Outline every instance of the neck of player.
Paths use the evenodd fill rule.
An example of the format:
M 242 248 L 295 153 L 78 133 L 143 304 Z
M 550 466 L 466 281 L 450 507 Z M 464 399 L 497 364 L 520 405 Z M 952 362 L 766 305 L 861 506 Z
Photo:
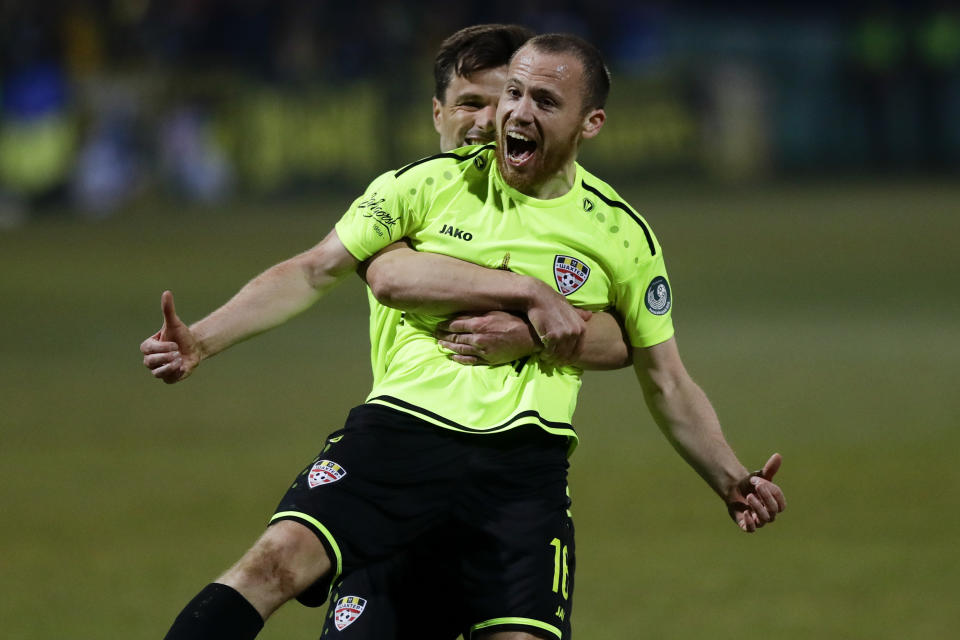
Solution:
M 554 174 L 538 185 L 532 185 L 525 190 L 521 191 L 525 195 L 544 200 L 558 198 L 566 194 L 573 188 L 576 178 L 576 166 L 573 162 L 563 167 Z

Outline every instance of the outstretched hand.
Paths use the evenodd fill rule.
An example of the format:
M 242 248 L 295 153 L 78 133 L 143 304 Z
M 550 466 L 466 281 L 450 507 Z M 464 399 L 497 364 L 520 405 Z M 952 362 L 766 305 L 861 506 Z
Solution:
M 782 489 L 771 481 L 782 464 L 782 457 L 776 452 L 769 459 L 761 470 L 748 476 L 742 480 L 728 500 L 728 510 L 732 518 L 743 531 L 750 533 L 775 520 L 777 514 L 785 510 L 786 504 Z
M 200 350 L 196 338 L 187 325 L 182 322 L 176 313 L 172 291 L 165 291 L 161 297 L 161 309 L 163 317 L 163 325 L 159 331 L 142 342 L 140 348 L 144 356 L 143 361 L 154 377 L 158 378 L 169 384 L 175 383 L 189 376 L 200 362 Z

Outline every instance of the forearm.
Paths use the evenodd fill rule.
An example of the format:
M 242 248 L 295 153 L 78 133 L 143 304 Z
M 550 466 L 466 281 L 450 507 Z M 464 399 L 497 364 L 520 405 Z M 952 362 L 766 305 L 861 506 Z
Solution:
M 582 338 L 575 359 L 571 364 L 586 370 L 606 370 L 619 369 L 630 365 L 632 354 L 627 339 L 617 318 L 609 312 L 599 312 L 592 315 L 587 322 L 585 332 Z
M 203 360 L 210 357 L 237 343 L 281 324 L 310 306 L 318 296 L 318 291 L 309 286 L 296 265 L 291 260 L 272 267 L 249 282 L 226 303 L 203 319 L 193 324 L 190 328 L 197 337 Z
M 518 311 L 524 312 L 548 298 L 561 298 L 550 286 L 533 278 L 495 269 L 482 267 L 444 255 L 417 252 L 401 243 L 394 243 L 366 262 L 361 270 L 375 297 L 385 305 L 405 310 L 445 315 L 461 312 Z M 596 370 L 621 368 L 630 364 L 631 352 L 618 320 L 610 313 L 583 314 L 590 317 L 577 350 L 561 363 Z M 540 351 L 543 346 L 532 329 L 529 334 L 518 320 L 512 331 L 500 331 L 511 336 L 507 353 L 522 352 L 527 355 Z M 462 330 L 481 333 L 488 328 L 483 322 L 475 322 Z M 502 352 L 503 340 L 486 344 L 495 353 Z M 502 320 L 497 326 L 504 329 Z
M 747 469 L 741 464 L 725 439 L 717 416 L 703 391 L 692 381 L 670 392 L 654 394 L 647 402 L 658 424 L 670 443 L 678 452 L 703 478 L 719 496 L 726 499 L 734 488 L 748 473 Z
M 346 251 L 332 232 L 325 240 L 312 249 L 273 266 L 249 282 L 224 305 L 190 327 L 197 339 L 202 359 L 208 358 L 239 342 L 275 327 L 307 309 L 348 273 L 356 268 L 356 262 Z
M 543 295 L 547 285 L 533 278 L 499 270 L 487 268 L 444 255 L 417 251 L 404 247 L 392 246 L 366 263 L 365 278 L 377 300 L 385 305 L 402 310 L 440 315 L 447 315 L 462 311 L 526 311 L 538 295 Z
M 689 376 L 681 365 L 665 370 L 648 370 L 635 356 L 635 366 L 644 391 L 644 396 L 649 410 L 663 433 L 674 448 L 723 499 L 728 499 L 738 484 L 749 472 L 740 462 L 724 437 L 718 417 L 704 392 Z

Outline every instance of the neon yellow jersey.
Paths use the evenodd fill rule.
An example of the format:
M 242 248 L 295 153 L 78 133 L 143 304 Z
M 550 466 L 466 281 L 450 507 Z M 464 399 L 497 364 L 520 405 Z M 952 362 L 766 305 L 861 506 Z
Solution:
M 375 386 L 385 372 L 386 364 L 389 360 L 387 352 L 393 344 L 397 330 L 404 317 L 403 311 L 382 305 L 374 296 L 369 288 L 367 289 L 368 304 L 370 309 L 369 328 L 371 351 L 371 366 L 373 382 Z M 378 180 L 391 176 L 395 172 L 391 172 L 381 175 Z
M 375 386 L 386 372 L 386 365 L 389 361 L 388 351 L 393 345 L 397 331 L 405 315 L 399 310 L 384 306 L 376 299 L 368 287 L 367 291 L 370 310 L 370 328 L 371 362 L 373 382 Z
M 350 254 L 362 261 L 397 239 L 407 238 L 415 250 L 444 254 L 490 268 L 501 268 L 538 278 L 556 288 L 575 306 L 594 311 L 614 309 L 623 320 L 632 345 L 649 347 L 672 337 L 671 294 L 660 246 L 646 222 L 607 185 L 577 165 L 575 185 L 566 195 L 545 201 L 526 196 L 507 185 L 498 172 L 493 145 L 467 147 L 427 158 L 377 178 L 334 227 Z M 549 432 L 576 438 L 571 422 L 583 371 L 575 367 L 551 367 L 534 357 L 498 366 L 463 366 L 451 360 L 438 346 L 432 332 L 441 318 L 408 312 L 386 340 L 374 334 L 387 316 L 371 321 L 374 386 L 366 401 L 387 405 L 442 427 L 472 433 L 492 433 L 527 424 L 537 425 Z

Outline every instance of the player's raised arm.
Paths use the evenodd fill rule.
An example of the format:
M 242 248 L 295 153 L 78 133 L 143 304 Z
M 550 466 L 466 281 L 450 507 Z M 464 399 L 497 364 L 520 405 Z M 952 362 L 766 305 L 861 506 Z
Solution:
M 206 317 L 188 327 L 176 316 L 172 293 L 164 292 L 161 301 L 164 323 L 160 331 L 145 340 L 141 345 L 145 365 L 154 376 L 170 383 L 184 379 L 204 360 L 239 342 L 279 325 L 305 310 L 348 273 L 356 270 L 358 263 L 342 244 L 335 231 L 331 231 L 324 240 L 309 250 L 273 266 L 249 282 L 229 301 Z
M 541 351 L 549 359 L 590 369 L 611 369 L 627 366 L 630 362 L 630 352 L 618 322 L 610 313 L 593 314 L 577 310 L 551 288 L 537 279 L 504 271 L 486 268 L 447 256 L 417 252 L 397 242 L 366 261 L 361 271 L 374 295 L 382 304 L 409 311 L 417 311 L 440 315 L 469 311 L 442 325 L 438 334 L 439 343 L 456 354 L 454 358 L 464 364 L 499 364 Z M 512 311 L 524 314 L 492 313 L 488 312 Z
M 774 520 L 777 514 L 785 509 L 786 504 L 781 489 L 770 481 L 780 465 L 780 456 L 775 454 L 761 472 L 752 474 L 742 465 L 725 439 L 717 416 L 706 395 L 690 377 L 682 363 L 674 337 L 650 348 L 634 348 L 634 368 L 642 387 L 647 405 L 660 428 L 675 449 L 704 479 L 726 503 L 731 516 L 742 530 L 751 532 Z

